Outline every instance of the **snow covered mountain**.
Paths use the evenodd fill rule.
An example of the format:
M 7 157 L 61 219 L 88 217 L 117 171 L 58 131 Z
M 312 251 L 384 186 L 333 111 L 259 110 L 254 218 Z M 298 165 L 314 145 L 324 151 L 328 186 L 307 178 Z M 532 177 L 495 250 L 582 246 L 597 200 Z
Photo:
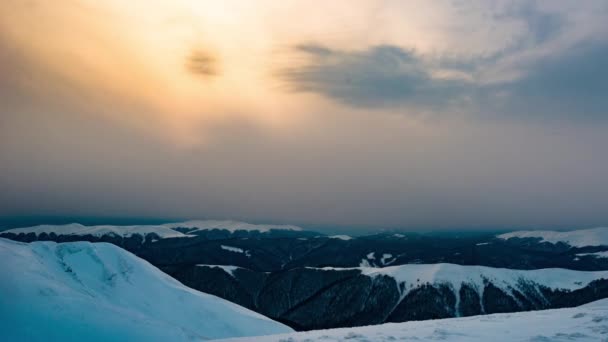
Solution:
M 145 240 L 147 235 L 154 235 L 155 239 L 175 238 L 186 237 L 196 237 L 199 232 L 211 230 L 223 230 L 232 233 L 239 231 L 253 231 L 265 233 L 275 230 L 300 231 L 302 228 L 291 225 L 261 225 L 229 220 L 194 220 L 192 221 L 152 225 L 118 226 L 108 225 L 86 226 L 76 223 L 64 225 L 44 225 L 6 230 L 1 234 L 6 234 L 25 235 L 32 234 L 37 237 L 43 234 L 49 235 L 53 234 L 57 236 L 90 236 L 99 238 L 104 236 L 108 236 L 128 238 L 134 235 L 140 235 Z
M 0 284 L 0 339 L 7 341 L 38 340 L 74 340 L 125 341 L 134 340 L 157 341 L 176 341 L 262 335 L 292 331 L 289 327 L 225 300 L 188 288 L 140 258 L 111 244 L 82 242 L 69 243 L 37 242 L 28 244 L 0 239 L 0 273 L 2 277 Z
M 445 285 L 453 289 L 456 298 L 464 285 L 476 290 L 480 290 L 490 283 L 504 292 L 514 296 L 514 291 L 525 291 L 531 288 L 540 292 L 539 286 L 555 290 L 573 291 L 583 288 L 593 281 L 603 279 L 608 280 L 608 271 L 585 272 L 562 269 L 517 270 L 500 268 L 493 268 L 482 266 L 465 266 L 450 264 L 433 264 L 429 265 L 404 265 L 381 268 L 359 268 L 362 274 L 373 277 L 390 276 L 398 283 L 404 285 L 400 296 L 405 296 L 412 290 L 425 284 L 440 286 Z M 335 270 L 332 268 L 324 268 L 324 270 Z
M 504 234 L 498 235 L 498 238 L 505 240 L 515 239 L 535 239 L 542 243 L 545 242 L 553 244 L 563 243 L 577 248 L 599 246 L 608 246 L 608 227 L 597 227 L 599 228 L 583 229 L 568 231 L 555 231 L 545 230 L 523 231 L 516 231 Z
M 74 241 L 109 242 L 126 249 L 171 274 L 173 268 L 201 264 L 237 266 L 257 271 L 269 272 L 302 267 L 382 267 L 409 264 L 423 264 L 446 263 L 520 269 L 561 268 L 589 271 L 608 270 L 608 246 L 592 246 L 603 243 L 603 236 L 608 234 L 608 228 L 601 228 L 568 232 L 515 232 L 497 236 L 492 233 L 464 234 L 448 234 L 384 233 L 355 237 L 344 235 L 328 236 L 289 225 L 256 225 L 233 221 L 191 221 L 159 225 L 125 226 L 84 226 L 77 224 L 59 226 L 45 225 L 33 227 L 12 229 L 0 233 L 2 237 L 24 242 L 41 241 L 70 242 Z M 541 235 L 552 241 L 569 241 L 574 244 L 541 242 Z
M 305 330 L 366 325 L 497 313 L 571 307 L 608 297 L 608 271 L 587 272 L 562 269 L 518 270 L 493 268 L 481 266 L 465 266 L 449 264 L 434 264 L 424 265 L 412 264 L 379 268 L 299 268 L 276 272 L 258 272 L 236 267 L 201 265 L 181 269 L 173 275 L 187 285 L 205 292 L 214 294 L 249 308 L 289 325 L 297 330 Z
M 441 234 L 389 233 L 358 237 L 328 236 L 290 226 L 259 226 L 229 221 L 205 221 L 154 226 L 42 226 L 1 232 L 0 236 L 24 242 L 50 240 L 58 242 L 74 241 L 109 242 L 135 254 L 191 288 L 218 296 L 248 308 L 300 330 L 353 326 L 504 312 L 512 312 L 577 306 L 595 300 L 608 297 L 608 275 L 603 272 L 582 272 L 563 270 L 594 271 L 608 271 L 608 246 L 587 246 L 588 242 L 580 242 L 586 233 L 569 232 L 570 236 L 582 236 L 578 241 L 569 236 L 567 240 L 574 244 L 541 242 L 540 237 L 504 238 L 491 233 L 477 234 Z M 596 241 L 600 241 L 601 229 L 596 229 Z M 516 271 L 512 269 L 535 270 L 530 272 Z
M 266 336 L 255 338 L 259 342 L 276 342 L 280 341 L 299 342 L 308 342 L 321 341 L 325 342 L 348 341 L 358 342 L 369 341 L 395 341 L 399 340 L 428 341 L 443 340 L 457 342 L 480 342 L 493 341 L 497 342 L 526 341 L 605 341 L 608 333 L 608 300 L 600 300 L 580 307 L 574 308 L 504 314 L 497 314 L 480 316 L 413 322 L 387 324 L 354 328 L 323 330 Z M 231 339 L 223 341 L 242 342 L 249 341 L 248 339 Z

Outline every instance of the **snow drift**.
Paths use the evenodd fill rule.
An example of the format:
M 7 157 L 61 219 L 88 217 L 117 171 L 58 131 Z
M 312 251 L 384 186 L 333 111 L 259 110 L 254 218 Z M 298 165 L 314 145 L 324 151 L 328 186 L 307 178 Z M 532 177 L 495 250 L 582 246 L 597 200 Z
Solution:
M 186 287 L 142 259 L 111 244 L 80 242 L 69 243 L 37 242 L 26 244 L 0 238 L 0 272 L 3 276 L 0 286 L 0 337 L 4 341 L 31 340 L 122 340 L 170 341 L 251 336 L 290 332 L 290 328 L 254 312 L 222 299 Z
M 430 341 L 441 340 L 457 342 L 520 341 L 604 341 L 608 332 L 608 300 L 605 299 L 575 308 L 478 316 L 470 317 L 400 323 L 392 323 L 365 327 L 322 330 L 260 337 L 254 340 L 260 342 L 272 342 L 277 341 L 301 342 L 368 341 Z M 245 342 L 249 339 L 229 339 L 234 342 L 240 341 Z

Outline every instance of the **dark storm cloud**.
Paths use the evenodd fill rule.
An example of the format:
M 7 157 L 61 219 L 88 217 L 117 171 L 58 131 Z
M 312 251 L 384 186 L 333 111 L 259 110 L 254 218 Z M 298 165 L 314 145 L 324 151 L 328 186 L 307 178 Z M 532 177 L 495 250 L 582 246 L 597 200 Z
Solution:
M 313 44 L 299 45 L 296 50 L 306 53 L 311 59 L 311 63 L 280 71 L 279 76 L 291 86 L 294 91 L 317 93 L 353 107 L 411 107 L 424 110 L 441 111 L 443 115 L 450 114 L 459 103 L 468 104 L 471 112 L 488 117 L 497 115 L 519 119 L 559 119 L 566 118 L 574 120 L 608 119 L 608 41 L 587 40 L 559 53 L 537 60 L 522 62 L 516 65 L 522 75 L 516 79 L 493 83 L 482 83 L 461 79 L 431 77 L 434 68 L 459 72 L 493 66 L 493 61 L 479 59 L 426 62 L 412 51 L 388 45 L 370 47 L 361 51 L 339 50 Z
M 411 51 L 390 45 L 374 46 L 362 51 L 339 50 L 315 44 L 306 44 L 295 47 L 298 51 L 307 54 L 313 61 L 309 64 L 279 71 L 279 77 L 288 82 L 295 91 L 319 93 L 349 105 L 370 107 L 409 104 L 427 106 L 436 106 L 447 103 L 469 89 L 468 82 L 461 80 L 440 79 L 432 78 L 422 60 Z
M 495 21 L 515 21 L 523 24 L 525 30 L 502 49 L 489 55 L 465 56 L 425 56 L 413 50 L 393 45 L 371 46 L 355 50 L 348 50 L 310 43 L 295 46 L 295 50 L 309 58 L 309 63 L 278 71 L 279 77 L 290 85 L 292 91 L 316 93 L 353 107 L 384 107 L 405 108 L 435 112 L 441 115 L 449 115 L 460 109 L 480 116 L 522 119 L 549 119 L 592 120 L 608 118 L 608 41 L 604 38 L 588 38 L 573 45 L 554 45 L 550 53 L 534 58 L 519 58 L 528 51 L 548 46 L 573 29 L 567 26 L 566 12 L 549 11 L 538 6 L 536 2 L 516 2 L 493 14 Z M 488 81 L 481 77 L 486 72 L 500 67 L 504 64 L 509 66 L 508 73 L 519 75 L 506 81 Z M 447 72 L 456 77 L 445 78 L 437 72 Z

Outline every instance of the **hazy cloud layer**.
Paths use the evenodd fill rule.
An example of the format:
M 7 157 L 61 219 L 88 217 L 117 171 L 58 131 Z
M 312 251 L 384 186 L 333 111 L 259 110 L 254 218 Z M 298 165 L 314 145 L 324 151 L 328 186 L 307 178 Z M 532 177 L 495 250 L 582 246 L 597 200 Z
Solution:
M 0 1 L 0 216 L 25 215 L 214 218 L 356 227 L 453 228 L 574 227 L 608 225 L 608 161 L 605 150 L 608 145 L 608 74 L 608 6 L 605 1 L 333 1 L 312 6 L 308 1 L 236 1 L 216 2 L 150 0 L 145 2 L 23 1 Z
M 527 46 L 543 44 L 559 35 L 566 24 L 566 18 L 567 12 L 550 11 L 544 11 L 540 9 L 537 1 L 527 1 L 525 2 L 515 2 L 507 5 L 505 9 L 501 12 L 496 13 L 494 16 L 496 20 L 519 20 L 523 22 L 527 32 L 519 38 L 513 46 L 521 49 Z
M 484 89 L 484 94 L 491 94 L 492 96 L 483 97 L 480 104 L 481 108 L 487 108 L 491 111 L 517 118 L 567 119 L 576 121 L 585 120 L 608 120 L 608 97 L 606 96 L 608 89 L 608 41 L 584 41 L 559 54 L 552 55 L 522 66 L 524 76 L 514 81 L 488 86 Z M 491 104 L 488 100 L 495 100 Z

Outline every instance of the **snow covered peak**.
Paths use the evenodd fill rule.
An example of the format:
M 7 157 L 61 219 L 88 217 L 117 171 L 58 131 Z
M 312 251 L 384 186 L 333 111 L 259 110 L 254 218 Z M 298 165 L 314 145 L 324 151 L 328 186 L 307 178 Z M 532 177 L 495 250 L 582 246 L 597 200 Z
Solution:
M 518 284 L 525 283 L 540 284 L 553 289 L 575 290 L 584 287 L 591 282 L 598 279 L 608 279 L 608 271 L 587 272 L 556 268 L 533 270 L 518 270 L 480 266 L 469 266 L 442 263 L 438 264 L 411 264 L 378 268 L 360 268 L 363 274 L 371 276 L 386 275 L 393 277 L 398 282 L 402 282 L 408 285 L 412 285 L 428 283 L 433 284 L 449 284 L 458 290 L 462 284 L 469 284 L 479 289 L 483 288 L 486 281 L 490 281 L 496 286 L 510 293 L 512 288 L 517 288 Z
M 33 233 L 37 235 L 44 233 L 48 234 L 53 233 L 57 235 L 70 235 L 81 236 L 90 235 L 98 237 L 109 235 L 127 237 L 138 234 L 144 237 L 149 234 L 156 234 L 160 239 L 169 238 L 194 237 L 193 232 L 216 229 L 234 232 L 238 230 L 251 231 L 268 232 L 271 230 L 283 230 L 300 231 L 302 228 L 291 225 L 276 225 L 252 224 L 243 222 L 228 220 L 197 220 L 191 221 L 164 224 L 158 225 L 142 225 L 122 226 L 106 225 L 86 226 L 75 223 L 64 225 L 44 225 L 22 228 L 18 228 L 7 230 L 1 233 L 26 234 Z M 187 232 L 180 232 L 179 228 L 187 229 Z
M 302 228 L 292 225 L 259 224 L 252 224 L 238 221 L 228 220 L 194 220 L 190 221 L 164 224 L 163 226 L 169 228 L 188 228 L 200 230 L 221 229 L 233 232 L 238 230 L 251 231 L 267 232 L 271 230 L 282 230 L 301 231 Z
M 499 235 L 496 237 L 507 240 L 513 238 L 540 238 L 542 242 L 548 242 L 554 244 L 562 242 L 574 247 L 599 246 L 608 246 L 608 227 L 600 227 L 594 228 L 560 232 L 560 231 L 539 230 L 533 231 L 517 231 Z
M 5 276 L 0 284 L 0 318 L 3 340 L 119 340 L 174 341 L 262 335 L 292 331 L 289 327 L 225 300 L 190 289 L 143 260 L 130 253 L 111 244 L 80 242 L 67 243 L 37 242 L 26 244 L 0 238 L 0 273 Z
M 98 237 L 106 235 L 111 235 L 125 237 L 129 237 L 135 234 L 144 236 L 153 233 L 162 238 L 187 237 L 187 235 L 169 228 L 163 225 L 143 225 L 121 226 L 106 225 L 86 226 L 76 223 L 62 225 L 44 225 L 22 228 L 17 228 L 4 231 L 3 233 L 24 234 L 33 233 L 37 235 L 44 233 L 48 234 L 53 233 L 57 235 L 74 235 L 79 236 L 90 235 Z

